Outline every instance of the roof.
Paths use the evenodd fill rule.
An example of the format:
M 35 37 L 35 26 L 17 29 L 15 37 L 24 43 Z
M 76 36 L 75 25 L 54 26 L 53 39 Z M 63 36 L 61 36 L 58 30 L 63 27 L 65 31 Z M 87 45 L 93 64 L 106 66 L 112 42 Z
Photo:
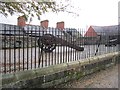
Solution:
M 41 26 L 37 25 L 26 25 L 25 27 L 24 25 L 24 30 L 26 31 L 30 30 L 28 31 L 40 31 L 41 29 L 41 31 L 45 30 L 45 28 Z
M 68 32 L 68 33 L 73 35 L 71 36 L 76 36 L 76 35 L 80 37 L 81 36 L 83 35 L 76 29 L 74 28 L 65 28 L 64 31 Z
M 20 26 L 7 24 L 0 23 L 0 34 L 23 34 L 24 33 L 21 27 Z
M 109 35 L 118 34 L 118 25 L 113 25 L 115 26 L 107 26 L 103 27 L 105 32 L 106 32 L 106 35 Z
M 113 35 L 114 33 L 114 35 L 117 34 L 118 34 L 118 25 L 113 25 L 111 26 L 91 26 L 95 31 L 97 34 L 108 35 Z

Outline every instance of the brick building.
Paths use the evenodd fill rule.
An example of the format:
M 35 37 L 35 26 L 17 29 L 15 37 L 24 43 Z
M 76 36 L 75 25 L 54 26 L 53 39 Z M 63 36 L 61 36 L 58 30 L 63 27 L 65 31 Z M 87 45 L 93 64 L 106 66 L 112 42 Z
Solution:
M 91 40 L 89 40 L 91 38 L 93 39 L 92 41 L 95 42 L 95 40 L 97 40 L 97 37 L 101 36 L 101 42 L 104 43 L 110 39 L 117 38 L 118 35 L 118 25 L 111 25 L 111 26 L 90 26 L 85 34 L 84 34 L 84 37 L 87 37 L 87 39 L 88 39 L 87 42 L 90 42 Z M 95 39 L 96 38 L 96 39 Z

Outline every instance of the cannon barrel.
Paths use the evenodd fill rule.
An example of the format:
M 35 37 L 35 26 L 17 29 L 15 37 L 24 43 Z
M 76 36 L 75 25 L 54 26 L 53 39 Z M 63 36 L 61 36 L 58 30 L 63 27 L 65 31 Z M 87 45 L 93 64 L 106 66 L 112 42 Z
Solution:
M 84 49 L 84 48 L 79 46 L 74 43 L 68 42 L 68 41 L 61 38 L 55 38 L 56 40 L 56 42 L 54 43 L 59 44 L 59 43 L 63 46 L 67 46 L 74 49 L 78 51 L 83 51 Z
M 62 46 L 67 46 L 74 49 L 78 51 L 84 51 L 84 48 L 79 46 L 74 43 L 72 43 L 68 41 L 61 38 L 59 38 L 50 34 L 48 34 L 41 36 L 38 40 L 38 44 L 40 48 L 41 48 L 45 51 L 48 52 L 52 52 L 55 48 L 57 44 L 60 44 Z M 45 47 L 45 48 L 42 47 L 46 46 Z M 46 47 L 47 47 L 47 48 L 46 49 Z

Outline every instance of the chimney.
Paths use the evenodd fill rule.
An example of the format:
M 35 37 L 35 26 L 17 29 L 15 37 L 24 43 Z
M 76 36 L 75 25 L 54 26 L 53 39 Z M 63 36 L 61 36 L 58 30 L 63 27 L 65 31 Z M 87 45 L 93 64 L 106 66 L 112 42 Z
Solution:
M 64 28 L 64 22 L 63 21 L 61 22 L 57 22 L 56 27 L 57 28 L 61 30 L 65 29 Z
M 41 26 L 47 28 L 48 28 L 48 25 L 49 21 L 48 20 L 45 20 L 41 21 Z
M 17 25 L 23 27 L 26 25 L 26 21 L 24 16 L 21 16 L 17 18 L 18 20 Z

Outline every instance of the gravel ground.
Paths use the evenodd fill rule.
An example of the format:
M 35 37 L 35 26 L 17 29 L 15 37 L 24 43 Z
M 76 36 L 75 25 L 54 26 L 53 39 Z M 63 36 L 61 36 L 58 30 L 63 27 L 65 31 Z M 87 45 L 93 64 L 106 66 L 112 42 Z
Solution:
M 108 68 L 104 70 L 102 70 L 93 74 L 89 75 L 86 76 L 78 80 L 77 80 L 70 82 L 57 86 L 55 87 L 58 88 L 62 88 L 60 87 L 65 88 L 118 88 L 118 65 L 114 66 Z

